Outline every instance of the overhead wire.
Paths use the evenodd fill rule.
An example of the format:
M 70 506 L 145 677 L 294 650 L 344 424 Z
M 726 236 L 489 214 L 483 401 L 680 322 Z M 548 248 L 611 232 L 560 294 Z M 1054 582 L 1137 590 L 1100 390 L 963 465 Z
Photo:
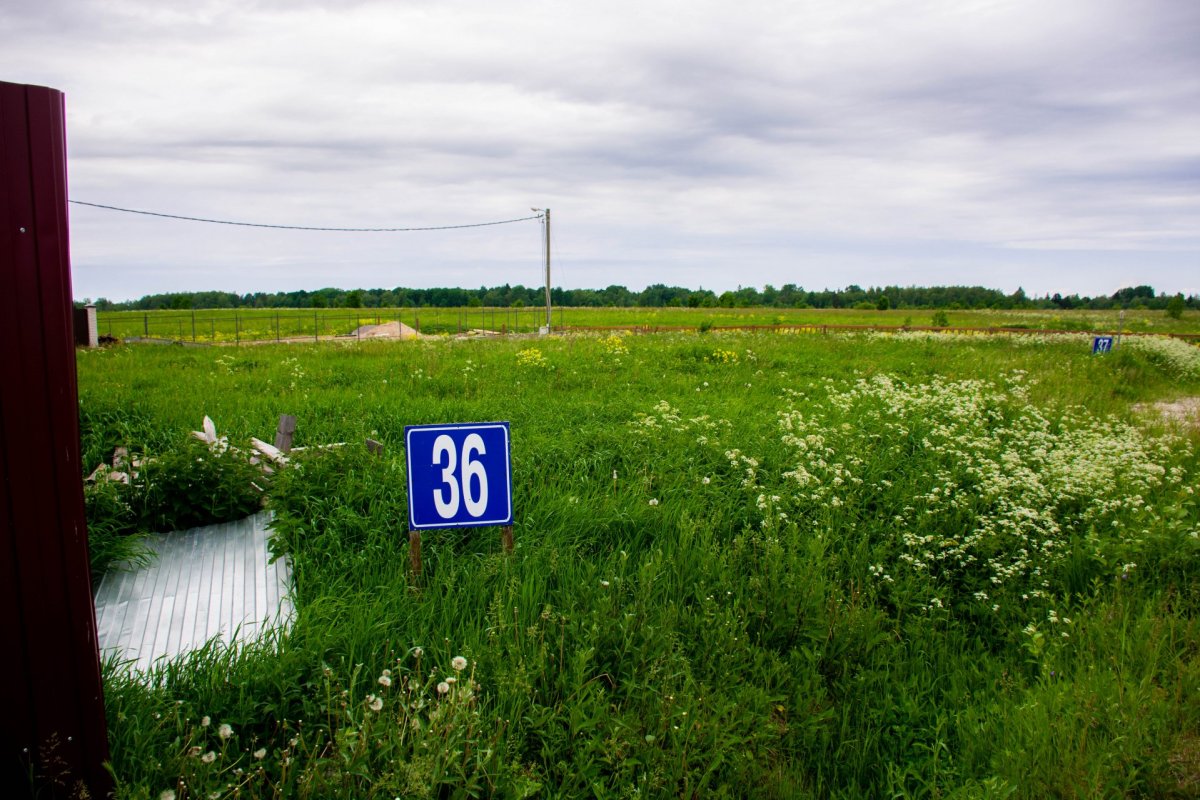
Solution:
M 537 214 L 519 218 L 476 223 L 437 226 L 364 228 L 287 225 L 222 220 L 133 209 L 75 200 L 68 200 L 73 204 L 121 212 L 164 218 L 206 223 L 246 227 L 310 231 L 370 233 L 387 232 L 406 232 L 448 230 L 502 225 L 542 218 L 542 214 Z

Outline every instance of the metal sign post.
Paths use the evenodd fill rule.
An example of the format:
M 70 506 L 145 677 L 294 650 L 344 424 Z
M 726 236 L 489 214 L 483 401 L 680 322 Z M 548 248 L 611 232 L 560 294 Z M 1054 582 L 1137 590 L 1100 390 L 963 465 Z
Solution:
M 410 558 L 414 575 L 421 574 L 421 531 L 428 529 L 497 526 L 502 527 L 502 541 L 506 552 L 512 550 L 513 513 L 509 424 L 505 422 L 485 423 L 418 425 L 405 427 L 406 459 L 408 490 Z

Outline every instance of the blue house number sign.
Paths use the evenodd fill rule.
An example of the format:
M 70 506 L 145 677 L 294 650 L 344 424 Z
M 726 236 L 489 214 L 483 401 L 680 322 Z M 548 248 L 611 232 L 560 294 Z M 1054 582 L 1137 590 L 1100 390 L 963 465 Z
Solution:
M 509 424 L 505 422 L 406 426 L 405 433 L 410 531 L 458 527 L 508 526 L 513 524 Z
M 1093 341 L 1092 354 L 1102 354 L 1110 352 L 1113 346 L 1113 336 L 1096 336 Z

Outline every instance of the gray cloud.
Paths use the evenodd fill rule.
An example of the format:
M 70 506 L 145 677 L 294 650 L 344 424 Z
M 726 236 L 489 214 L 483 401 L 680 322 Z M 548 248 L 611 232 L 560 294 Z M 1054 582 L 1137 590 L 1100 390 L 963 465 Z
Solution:
M 609 1 L 577 7 L 534 1 L 516 9 L 479 2 L 181 2 L 51 0 L 0 13 L 11 43 L 0 54 L 0 77 L 58 87 L 67 93 L 72 194 L 78 199 L 177 213 L 292 224 L 425 225 L 509 218 L 535 206 L 555 209 L 559 274 L 565 286 L 679 282 L 719 289 L 748 284 L 982 283 L 1009 290 L 1109 293 L 1123 277 L 1166 290 L 1200 291 L 1200 169 L 1200 5 L 1163 0 L 836 2 Z M 346 285 L 537 283 L 537 230 L 520 226 L 453 236 L 327 238 L 214 229 L 75 207 L 72 214 L 77 293 L 121 297 L 178 288 L 265 289 Z

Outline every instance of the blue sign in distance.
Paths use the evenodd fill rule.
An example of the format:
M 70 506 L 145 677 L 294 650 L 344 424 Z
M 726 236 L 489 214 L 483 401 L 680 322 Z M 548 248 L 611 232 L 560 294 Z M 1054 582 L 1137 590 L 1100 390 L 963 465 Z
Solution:
M 487 526 L 505 526 L 513 524 L 509 422 L 450 424 L 405 426 L 409 519 L 410 530 Z
M 1113 344 L 1113 336 L 1095 336 L 1093 342 L 1092 354 L 1101 354 L 1111 352 Z

